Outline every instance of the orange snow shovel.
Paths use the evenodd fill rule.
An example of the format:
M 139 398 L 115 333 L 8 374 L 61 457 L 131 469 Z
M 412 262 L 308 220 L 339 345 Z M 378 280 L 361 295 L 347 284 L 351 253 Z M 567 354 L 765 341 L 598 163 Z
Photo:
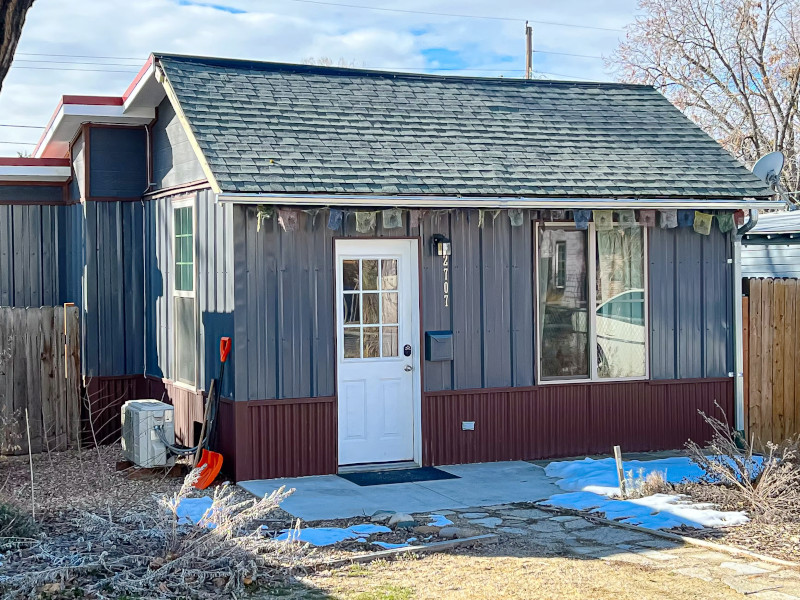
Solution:
M 205 489 L 211 485 L 221 470 L 223 462 L 223 457 L 220 453 L 212 451 L 202 445 L 209 446 L 215 432 L 214 426 L 218 412 L 220 390 L 224 371 L 224 366 L 231 349 L 231 337 L 223 337 L 220 341 L 220 370 L 216 394 L 214 393 L 215 383 L 213 379 L 211 383 L 206 408 L 204 421 L 198 448 L 199 458 L 195 456 L 195 468 L 205 467 L 194 485 L 195 489 Z M 208 429 L 208 434 L 204 435 Z

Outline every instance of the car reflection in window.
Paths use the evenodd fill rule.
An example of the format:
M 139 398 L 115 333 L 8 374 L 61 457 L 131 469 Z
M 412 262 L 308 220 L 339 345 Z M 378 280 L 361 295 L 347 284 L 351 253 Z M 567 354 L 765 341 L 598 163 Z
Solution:
M 598 376 L 605 378 L 641 377 L 645 375 L 645 306 L 643 289 L 631 289 L 614 296 L 603 303 L 597 308 L 596 315 L 598 366 Z

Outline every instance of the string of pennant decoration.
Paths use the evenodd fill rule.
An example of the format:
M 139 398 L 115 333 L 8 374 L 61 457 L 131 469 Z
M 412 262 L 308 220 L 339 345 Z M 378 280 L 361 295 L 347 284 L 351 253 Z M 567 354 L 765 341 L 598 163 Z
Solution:
M 690 209 L 531 209 L 468 209 L 453 207 L 440 209 L 394 208 L 378 210 L 348 209 L 333 207 L 301 209 L 293 207 L 276 207 L 260 204 L 257 208 L 257 231 L 261 231 L 262 223 L 275 217 L 282 231 L 291 232 L 298 230 L 300 212 L 305 213 L 309 219 L 312 229 L 316 227 L 317 218 L 322 211 L 328 210 L 327 228 L 334 231 L 343 230 L 346 220 L 352 215 L 355 221 L 355 228 L 358 233 L 366 234 L 376 231 L 378 212 L 381 216 L 381 227 L 386 230 L 397 229 L 404 227 L 404 216 L 408 215 L 408 224 L 411 229 L 419 228 L 423 218 L 432 217 L 434 226 L 438 228 L 440 219 L 443 215 L 452 215 L 457 219 L 463 216 L 470 222 L 470 214 L 478 211 L 478 228 L 485 227 L 487 212 L 493 223 L 504 212 L 508 215 L 510 226 L 515 227 L 523 226 L 526 219 L 538 222 L 573 222 L 576 229 L 585 231 L 592 222 L 597 231 L 606 231 L 616 227 L 627 228 L 633 227 L 690 228 L 700 235 L 710 235 L 715 218 L 720 232 L 727 233 L 744 224 L 745 214 L 744 210 L 707 212 Z

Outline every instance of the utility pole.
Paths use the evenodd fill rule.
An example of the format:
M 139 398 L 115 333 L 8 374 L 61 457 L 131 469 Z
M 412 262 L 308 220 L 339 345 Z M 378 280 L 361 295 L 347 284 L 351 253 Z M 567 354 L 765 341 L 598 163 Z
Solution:
M 525 24 L 526 44 L 526 58 L 525 79 L 532 79 L 533 75 L 533 31 L 527 20 Z

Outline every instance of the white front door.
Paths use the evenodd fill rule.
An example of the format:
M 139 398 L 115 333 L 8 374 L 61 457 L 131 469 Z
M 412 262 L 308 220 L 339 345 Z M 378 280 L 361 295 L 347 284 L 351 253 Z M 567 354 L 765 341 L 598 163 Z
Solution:
M 419 461 L 416 443 L 418 392 L 419 388 L 418 261 L 416 240 L 403 239 L 389 240 L 337 240 L 336 245 L 336 284 L 339 465 L 409 461 Z

